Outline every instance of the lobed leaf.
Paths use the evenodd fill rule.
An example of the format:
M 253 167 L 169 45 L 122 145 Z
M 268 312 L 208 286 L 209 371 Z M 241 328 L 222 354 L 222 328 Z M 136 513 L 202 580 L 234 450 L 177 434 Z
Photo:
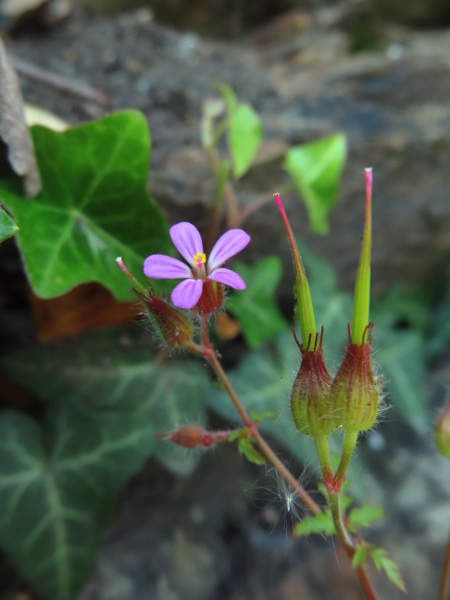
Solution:
M 381 507 L 369 504 L 366 504 L 361 507 L 352 508 L 348 516 L 348 525 L 350 530 L 356 533 L 359 527 L 369 527 L 371 524 L 380 520 L 384 517 L 384 512 Z
M 149 195 L 147 189 L 150 149 L 150 140 L 146 120 L 138 111 L 126 111 L 111 115 L 92 123 L 60 132 L 37 126 L 32 129 L 35 151 L 43 186 L 38 195 L 30 202 L 24 202 L 18 186 L 8 182 L 0 182 L 0 197 L 11 212 L 19 228 L 17 239 L 32 286 L 38 297 L 49 298 L 60 295 L 81 283 L 95 281 L 104 285 L 120 300 L 129 300 L 129 287 L 114 259 L 121 255 L 131 271 L 140 275 L 144 258 L 153 252 L 172 252 L 167 223 L 161 210 Z
M 389 557 L 387 553 L 384 549 L 373 546 L 369 551 L 375 565 L 378 570 L 383 570 L 390 581 L 399 589 L 406 594 L 407 592 L 406 586 L 397 563 Z
M 308 535 L 316 533 L 322 534 L 328 536 L 335 535 L 335 529 L 331 513 L 328 509 L 327 511 L 313 515 L 305 517 L 298 523 L 296 525 L 293 531 L 293 535 L 297 536 Z

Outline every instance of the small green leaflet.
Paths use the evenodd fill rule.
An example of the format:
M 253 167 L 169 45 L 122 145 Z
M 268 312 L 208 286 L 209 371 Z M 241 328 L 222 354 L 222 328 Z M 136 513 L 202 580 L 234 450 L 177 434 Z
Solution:
M 15 234 L 18 229 L 17 225 L 14 222 L 11 218 L 3 209 L 0 204 L 0 242 L 11 237 Z
M 348 528 L 354 533 L 356 533 L 360 527 L 365 528 L 380 520 L 384 517 L 384 512 L 381 507 L 369 504 L 366 504 L 361 507 L 356 507 L 351 510 L 347 518 L 348 520 Z
M 95 281 L 104 285 L 120 300 L 130 299 L 128 283 L 115 262 L 116 256 L 122 256 L 125 263 L 136 276 L 141 276 L 143 261 L 147 255 L 157 252 L 172 253 L 167 223 L 161 210 L 149 195 L 147 190 L 150 150 L 150 138 L 145 117 L 137 111 L 124 111 L 64 132 L 55 132 L 40 126 L 33 127 L 32 134 L 43 187 L 33 201 L 25 202 L 17 185 L 9 182 L 0 182 L 0 197 L 13 216 L 19 228 L 17 237 L 32 287 L 39 297 L 49 298 L 63 294 L 78 284 Z
M 252 442 L 250 438 L 246 437 L 240 437 L 238 443 L 238 450 L 240 454 L 245 456 L 249 462 L 253 463 L 257 465 L 264 465 L 265 461 L 261 454 L 255 449 Z
M 233 174 L 235 179 L 242 177 L 249 169 L 259 147 L 261 143 L 263 130 L 259 117 L 250 105 L 246 104 L 238 104 L 231 114 L 229 122 L 229 146 L 233 164 Z
M 246 283 L 246 289 L 232 296 L 227 302 L 227 307 L 238 319 L 241 325 L 243 334 L 249 346 L 254 348 L 260 346 L 264 341 L 273 339 L 281 332 L 287 329 L 288 325 L 281 314 L 274 297 L 276 287 L 280 280 L 282 273 L 282 267 L 281 260 L 277 257 L 267 257 L 251 267 L 239 262 L 233 265 L 233 269 L 241 275 Z
M 303 199 L 307 208 L 312 230 L 316 233 L 323 234 L 327 233 L 329 228 L 328 219 L 329 214 L 336 203 L 341 174 L 345 163 L 347 150 L 346 145 L 346 137 L 342 134 L 336 134 L 330 137 L 292 148 L 286 154 L 284 168 L 289 174 Z
M 239 103 L 234 91 L 227 85 L 220 83 L 216 86 L 226 103 L 228 115 L 228 139 L 229 149 L 232 160 L 234 178 L 238 179 L 246 173 L 251 165 L 262 140 L 263 129 L 258 115 L 250 105 L 245 103 Z
M 391 582 L 399 589 L 406 594 L 407 592 L 406 586 L 398 565 L 395 561 L 390 558 L 385 550 L 363 541 L 356 544 L 355 553 L 352 560 L 352 563 L 355 568 L 363 564 L 370 555 L 377 569 L 383 571 Z
M 305 517 L 294 527 L 293 535 L 298 536 L 314 534 L 322 534 L 326 536 L 330 536 L 335 534 L 335 529 L 331 513 L 328 508 L 326 511 L 313 515 Z

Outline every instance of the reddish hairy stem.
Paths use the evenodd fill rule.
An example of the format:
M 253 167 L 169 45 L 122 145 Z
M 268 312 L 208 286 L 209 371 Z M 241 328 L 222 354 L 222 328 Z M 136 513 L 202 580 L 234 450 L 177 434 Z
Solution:
M 450 534 L 449 538 L 444 559 L 444 563 L 443 565 L 441 578 L 437 600 L 446 600 L 447 596 L 447 592 L 450 575 Z
M 203 347 L 193 343 L 188 346 L 193 352 L 203 355 L 208 361 L 227 392 L 244 425 L 252 430 L 252 435 L 259 448 L 268 461 L 295 491 L 314 516 L 322 511 L 321 509 L 277 456 L 256 428 L 252 427 L 254 424 L 245 409 L 231 384 L 216 355 L 209 340 L 207 332 L 207 318 L 202 320 L 202 339 L 207 342 Z M 330 504 L 336 528 L 337 538 L 351 561 L 355 551 L 354 543 L 346 529 L 344 523 L 338 494 L 330 494 Z M 363 565 L 359 565 L 356 569 L 359 580 L 368 600 L 377 600 L 377 596 Z

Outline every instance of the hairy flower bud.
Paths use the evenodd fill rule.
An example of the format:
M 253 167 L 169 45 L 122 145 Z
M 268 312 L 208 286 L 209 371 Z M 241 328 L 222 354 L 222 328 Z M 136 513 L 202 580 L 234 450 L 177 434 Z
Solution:
M 166 434 L 158 433 L 154 436 L 167 439 L 171 442 L 182 447 L 191 449 L 201 447 L 207 448 L 212 446 L 221 441 L 226 441 L 229 436 L 229 432 L 210 432 L 196 425 L 187 425 Z
M 314 436 L 328 435 L 336 429 L 331 412 L 329 395 L 331 379 L 324 361 L 322 347 L 323 327 L 319 344 L 317 334 L 313 351 L 309 349 L 309 343 L 306 350 L 298 343 L 302 356 L 302 362 L 294 384 L 291 396 L 291 410 L 294 422 L 298 430 L 304 434 Z
M 341 426 L 347 431 L 363 431 L 369 429 L 374 423 L 378 413 L 380 393 L 380 386 L 374 372 L 371 357 L 371 342 L 373 322 L 367 326 L 362 343 L 353 343 L 349 333 L 349 343 L 343 360 L 331 385 L 330 396 L 333 408 L 334 421 L 337 427 Z
M 132 290 L 145 304 L 147 314 L 161 339 L 172 348 L 185 347 L 192 338 L 194 333 L 194 328 L 193 324 L 182 312 L 171 305 L 163 299 L 155 295 L 151 285 L 148 294 L 141 293 L 132 288 Z
M 435 428 L 435 436 L 436 444 L 440 453 L 444 456 L 450 459 L 450 401 L 449 403 L 441 416 L 437 422 Z

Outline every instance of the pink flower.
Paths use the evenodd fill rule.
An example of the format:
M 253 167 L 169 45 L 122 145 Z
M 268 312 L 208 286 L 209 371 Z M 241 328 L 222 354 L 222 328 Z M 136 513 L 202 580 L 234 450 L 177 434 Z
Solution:
M 250 241 L 250 236 L 241 229 L 231 229 L 219 238 L 207 259 L 203 250 L 203 246 L 200 234 L 195 226 L 187 222 L 183 222 L 173 226 L 170 230 L 170 235 L 176 248 L 186 261 L 188 265 L 174 258 L 160 254 L 150 255 L 144 262 L 144 272 L 147 277 L 155 279 L 185 279 L 174 288 L 171 296 L 173 304 L 179 308 L 190 309 L 196 305 L 201 297 L 205 281 L 210 280 L 224 284 L 238 290 L 243 290 L 246 286 L 242 278 L 233 271 L 222 267 L 225 261 L 243 250 Z

